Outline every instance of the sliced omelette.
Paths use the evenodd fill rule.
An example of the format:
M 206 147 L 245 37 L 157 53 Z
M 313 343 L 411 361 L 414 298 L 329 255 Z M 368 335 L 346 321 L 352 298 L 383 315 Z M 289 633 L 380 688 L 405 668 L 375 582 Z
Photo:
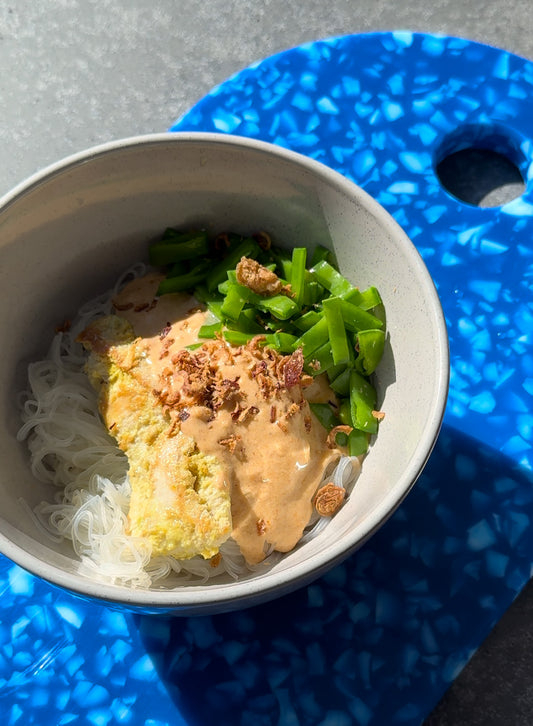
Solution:
M 206 558 L 216 555 L 221 544 L 230 536 L 232 529 L 230 495 L 221 465 L 215 457 L 199 452 L 196 442 L 177 427 L 165 409 L 157 403 L 151 390 L 138 381 L 134 374 L 147 365 L 142 349 L 135 345 L 136 337 L 131 324 L 123 318 L 112 315 L 94 321 L 78 338 L 91 352 L 86 366 L 89 378 L 99 395 L 99 407 L 106 426 L 128 458 L 132 493 L 129 514 L 130 535 L 148 538 L 152 548 L 152 555 L 171 555 L 179 559 L 187 559 L 199 554 Z

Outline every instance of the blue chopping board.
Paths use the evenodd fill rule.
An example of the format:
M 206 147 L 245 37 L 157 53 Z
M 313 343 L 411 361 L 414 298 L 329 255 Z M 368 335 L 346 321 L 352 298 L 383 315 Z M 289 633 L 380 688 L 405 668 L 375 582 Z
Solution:
M 259 62 L 217 87 L 171 128 L 177 131 L 198 130 L 237 134 L 273 142 L 316 158 L 354 180 L 388 209 L 417 246 L 438 288 L 447 321 L 451 352 L 451 385 L 443 429 L 422 478 L 399 510 L 361 550 L 311 586 L 266 605 L 221 616 L 179 619 L 133 615 L 86 603 L 51 587 L 0 558 L 0 708 L 7 724 L 144 724 L 148 726 L 224 724 L 368 726 L 420 724 L 528 579 L 533 566 L 533 413 L 533 187 L 529 181 L 532 158 L 533 64 L 508 52 L 462 39 L 404 32 L 346 36 L 309 43 Z M 435 170 L 440 159 L 465 147 L 494 150 L 510 160 L 525 178 L 525 192 L 502 206 L 485 209 L 459 200 L 445 189 Z

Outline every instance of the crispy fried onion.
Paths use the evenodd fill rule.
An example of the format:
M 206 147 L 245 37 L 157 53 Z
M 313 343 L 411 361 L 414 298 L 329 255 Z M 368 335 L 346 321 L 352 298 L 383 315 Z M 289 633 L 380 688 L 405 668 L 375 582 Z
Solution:
M 255 379 L 265 401 L 271 401 L 284 389 L 292 389 L 296 386 L 305 387 L 312 379 L 304 373 L 304 360 L 301 348 L 285 356 L 264 345 L 264 336 L 257 336 L 244 346 L 231 348 L 221 339 L 207 341 L 195 351 L 184 349 L 173 355 L 170 361 L 173 373 L 178 374 L 182 383 L 179 388 L 171 387 L 172 395 L 169 390 L 154 391 L 162 400 L 164 405 L 171 408 L 181 408 L 193 405 L 205 406 L 215 413 L 226 404 L 230 406 L 233 420 L 242 424 L 258 413 L 257 407 L 248 405 L 240 385 L 239 376 L 229 378 L 224 376 L 221 369 L 221 364 L 234 363 L 236 359 L 243 360 L 251 378 Z
M 275 273 L 251 258 L 242 257 L 236 267 L 236 278 L 238 283 L 248 288 L 257 294 L 264 296 L 272 296 L 283 292 L 283 283 Z
M 339 425 L 334 427 L 329 431 L 326 442 L 329 448 L 336 448 L 337 446 L 336 440 L 337 434 L 342 433 L 348 434 L 352 431 L 352 427 L 347 425 Z
M 336 485 L 332 482 L 329 482 L 318 490 L 315 496 L 315 509 L 319 515 L 329 517 L 333 515 L 339 510 L 342 505 L 346 495 L 346 491 L 343 487 Z

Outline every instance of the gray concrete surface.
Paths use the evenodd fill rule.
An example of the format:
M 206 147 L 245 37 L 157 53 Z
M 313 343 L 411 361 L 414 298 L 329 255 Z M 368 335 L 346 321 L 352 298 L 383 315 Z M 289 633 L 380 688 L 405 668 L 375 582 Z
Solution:
M 532 0 L 442 0 L 436 3 L 419 0 L 204 0 L 0 0 L 0 195 L 32 173 L 66 155 L 97 143 L 122 137 L 164 130 L 217 83 L 258 59 L 311 40 L 341 34 L 378 30 L 405 29 L 461 36 L 500 47 L 533 59 Z M 533 587 L 528 587 L 505 616 L 427 721 L 427 726 L 471 725 L 520 726 L 533 723 L 532 647 L 533 643 Z

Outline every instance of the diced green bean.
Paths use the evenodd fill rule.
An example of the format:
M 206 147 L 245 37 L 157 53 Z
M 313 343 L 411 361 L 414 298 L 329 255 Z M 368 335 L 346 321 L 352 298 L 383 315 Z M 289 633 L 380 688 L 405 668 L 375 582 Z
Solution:
M 186 242 L 196 237 L 203 236 L 207 239 L 207 232 L 204 230 L 190 230 L 184 231 L 176 229 L 172 227 L 167 227 L 164 231 L 159 242 L 166 242 L 177 243 Z
M 166 294 L 191 290 L 205 279 L 206 273 L 209 266 L 209 262 L 205 261 L 200 263 L 185 274 L 163 279 L 160 283 L 157 290 L 157 295 L 160 296 Z
M 217 292 L 219 291 L 209 292 L 205 284 L 205 277 L 201 282 L 195 285 L 193 289 L 193 294 L 196 299 L 200 302 L 202 302 L 208 305 L 214 302 L 221 302 L 222 296 Z
M 171 241 L 160 242 L 150 245 L 149 250 L 149 261 L 151 265 L 158 266 L 164 266 L 185 260 L 189 260 L 203 256 L 208 253 L 208 242 L 207 235 L 203 233 L 186 240 L 177 242 Z
M 227 296 L 230 290 L 233 290 L 233 294 L 238 295 L 246 302 L 257 307 L 264 298 L 254 292 L 249 288 L 236 282 L 232 282 L 228 280 L 218 286 L 218 290 Z
M 293 299 L 281 294 L 270 297 L 260 297 L 259 301 L 256 304 L 259 309 L 270 313 L 275 317 L 281 320 L 287 320 L 300 309 L 297 303 Z
M 332 351 L 334 365 L 346 364 L 350 361 L 350 355 L 344 322 L 340 306 L 340 298 L 330 298 L 323 301 L 325 317 L 327 322 L 329 339 Z
M 362 456 L 367 452 L 369 443 L 369 437 L 367 433 L 354 428 L 350 433 L 348 437 L 348 454 L 351 456 Z
M 328 380 L 330 383 L 338 377 L 342 371 L 346 370 L 347 366 L 343 364 L 339 365 L 333 365 L 327 369 L 326 373 L 327 373 Z M 351 367 L 351 361 L 350 364 Z
M 221 311 L 223 300 L 208 300 L 206 303 L 208 311 L 216 318 L 220 321 L 222 320 L 222 315 Z
M 221 321 L 211 324 L 205 324 L 201 326 L 198 332 L 198 337 L 200 338 L 213 339 L 217 336 L 215 335 L 222 330 L 223 325 Z
M 385 335 L 383 331 L 373 329 L 371 330 L 364 330 L 356 333 L 356 350 L 358 354 L 355 361 L 355 367 L 357 371 L 367 376 L 373 373 L 376 369 L 383 355 L 385 340 Z
M 332 295 L 339 296 L 347 294 L 355 287 L 330 264 L 323 259 L 311 268 L 311 272 L 315 279 L 324 287 L 332 293 Z
M 278 333 L 268 334 L 263 336 L 264 339 L 263 344 L 274 348 L 282 353 L 291 353 L 294 349 L 295 338 L 286 334 Z M 229 329 L 222 332 L 224 337 L 231 345 L 244 345 L 257 336 L 257 333 L 248 333 Z
M 320 302 L 320 301 L 324 295 L 325 289 L 315 280 L 311 279 L 307 279 L 304 288 L 302 303 L 303 306 L 310 307 Z
M 281 248 L 272 248 L 269 251 L 271 258 L 274 260 L 279 276 L 289 281 L 291 277 L 292 261 L 291 254 L 288 250 Z
M 314 325 L 323 317 L 323 313 L 318 311 L 310 310 L 297 318 L 294 322 L 295 327 L 303 332 L 310 329 Z
M 337 269 L 337 263 L 335 258 L 335 254 L 329 249 L 321 245 L 317 245 L 314 250 L 312 255 L 311 262 L 311 267 L 313 267 L 321 261 L 325 261 Z
M 228 290 L 221 307 L 221 313 L 223 317 L 235 322 L 239 317 L 246 301 L 245 299 L 241 294 L 239 288 L 242 286 L 235 284 L 230 284 Z
M 266 344 L 275 349 L 279 352 L 285 354 L 290 354 L 295 350 L 296 336 L 282 332 L 271 333 L 266 335 Z
M 232 345 L 239 346 L 244 345 L 255 337 L 255 334 L 251 333 L 245 333 L 240 331 L 232 330 L 227 329 L 223 331 L 223 335 L 224 339 Z
M 256 335 L 264 334 L 264 328 L 255 320 L 255 311 L 253 308 L 243 309 L 236 321 L 226 321 L 226 324 L 229 329 L 237 330 L 246 333 Z
M 339 297 L 339 305 L 346 329 L 355 332 L 367 329 L 380 329 L 383 325 L 381 320 L 372 314 L 345 300 Z
M 339 418 L 342 424 L 352 426 L 351 407 L 349 398 L 344 398 L 340 400 L 339 411 Z
M 167 278 L 179 276 L 188 273 L 189 269 L 186 261 L 181 261 L 173 264 L 173 266 L 167 271 L 166 276 Z
M 213 291 L 222 283 L 227 279 L 227 274 L 228 270 L 234 270 L 242 257 L 256 258 L 261 251 L 259 246 L 253 238 L 245 238 L 235 247 L 230 249 L 227 255 L 218 263 L 213 266 L 206 279 L 206 283 L 208 291 Z
M 350 376 L 350 399 L 352 420 L 352 424 L 354 428 L 373 434 L 377 432 L 378 426 L 378 422 L 371 412 L 375 410 L 376 402 L 376 392 L 372 385 L 367 381 L 357 371 L 352 370 Z
M 340 396 L 349 396 L 350 386 L 350 368 L 344 367 L 341 373 L 340 373 L 330 382 L 330 386 L 335 393 Z
M 334 365 L 333 355 L 330 343 L 328 341 L 315 350 L 307 363 L 306 370 L 310 375 L 315 376 L 325 372 Z
M 310 403 L 310 409 L 324 428 L 329 431 L 335 427 L 340 425 L 341 421 L 333 410 L 330 404 L 324 403 Z M 337 433 L 335 438 L 336 442 L 339 446 L 346 446 L 348 442 L 348 435 L 342 431 Z
M 329 403 L 309 403 L 310 409 L 324 428 L 329 431 L 340 424 L 340 420 Z
M 291 290 L 294 301 L 300 306 L 301 306 L 304 295 L 304 289 L 306 278 L 306 266 L 307 249 L 304 247 L 294 247 L 292 253 L 291 279 L 290 277 Z
M 302 348 L 304 357 L 308 361 L 312 358 L 312 354 L 322 345 L 328 341 L 328 328 L 327 321 L 323 315 L 315 324 L 301 335 L 297 342 L 297 346 Z

